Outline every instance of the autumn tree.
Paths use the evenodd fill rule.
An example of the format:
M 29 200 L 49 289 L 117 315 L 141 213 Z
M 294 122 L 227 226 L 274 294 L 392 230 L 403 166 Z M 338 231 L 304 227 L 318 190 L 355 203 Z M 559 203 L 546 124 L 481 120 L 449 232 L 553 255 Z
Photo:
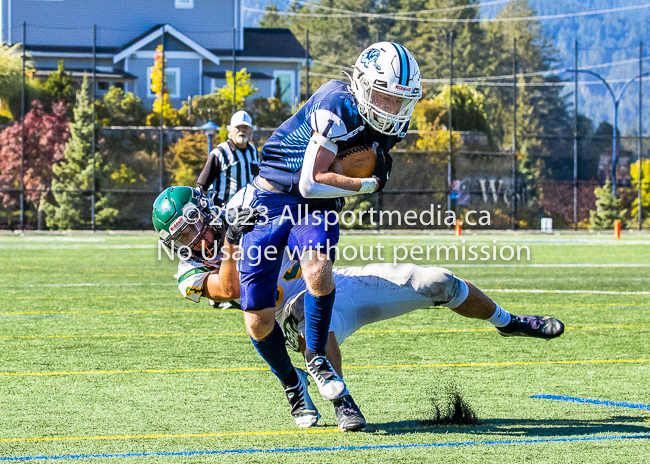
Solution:
M 67 105 L 63 102 L 54 104 L 51 112 L 44 112 L 41 102 L 33 101 L 31 110 L 25 115 L 25 147 L 24 168 L 25 197 L 26 201 L 32 204 L 37 213 L 37 228 L 42 230 L 42 208 L 53 177 L 53 168 L 63 157 L 64 150 L 70 135 L 70 131 L 66 115 Z M 0 189 L 20 189 L 21 155 L 21 124 L 17 121 L 11 126 L 3 130 L 0 134 Z M 3 207 L 7 208 L 16 206 L 18 202 L 18 195 L 1 194 Z
M 160 44 L 156 49 L 154 56 L 154 64 L 151 69 L 151 92 L 156 95 L 156 99 L 153 104 L 153 111 L 146 119 L 147 125 L 159 125 L 162 112 L 164 124 L 172 126 L 178 125 L 178 111 L 172 106 L 169 94 L 169 90 L 163 77 L 163 68 L 166 68 L 166 58 L 163 58 L 163 48 Z
M 208 153 L 207 135 L 199 132 L 193 133 L 186 133 L 174 144 L 170 148 L 170 153 L 171 157 L 168 169 L 171 173 L 171 177 L 172 185 L 183 185 L 194 186 L 200 173 L 206 162 Z
M 639 186 L 639 182 L 641 182 L 641 220 L 644 227 L 650 217 L 650 160 L 643 160 L 640 170 L 638 161 L 630 166 L 631 176 L 634 190 L 638 192 Z M 638 225 L 639 221 L 639 199 L 637 195 L 633 202 L 633 207 L 631 212 L 633 217 L 633 222 L 632 226 Z
M 5 121 L 19 118 L 21 109 L 22 66 L 22 44 L 14 44 L 12 47 L 5 44 L 0 44 L 0 116 L 5 118 Z M 38 81 L 32 78 L 34 63 L 28 54 L 25 65 L 26 71 L 26 86 L 25 101 L 27 102 L 40 98 L 40 91 L 38 87 Z
M 233 73 L 230 71 L 226 71 L 226 85 L 210 94 L 194 97 L 191 102 L 191 108 L 186 101 L 178 112 L 178 119 L 184 121 L 188 125 L 200 125 L 211 120 L 221 127 L 220 136 L 223 141 L 227 138 L 227 126 L 233 113 L 233 98 L 234 86 Z M 236 91 L 237 111 L 246 108 L 246 99 L 257 92 L 257 88 L 252 85 L 250 72 L 249 74 L 245 67 L 236 73 Z
M 232 71 L 226 71 L 226 85 L 218 90 L 221 97 L 227 102 L 233 102 L 233 92 L 235 92 L 235 96 L 234 100 L 236 104 L 236 110 L 242 110 L 246 102 L 246 99 L 256 93 L 258 89 L 252 85 L 250 72 L 249 74 L 246 68 L 243 68 L 237 72 L 235 77 L 236 81 L 236 88 L 235 90 L 233 75 Z

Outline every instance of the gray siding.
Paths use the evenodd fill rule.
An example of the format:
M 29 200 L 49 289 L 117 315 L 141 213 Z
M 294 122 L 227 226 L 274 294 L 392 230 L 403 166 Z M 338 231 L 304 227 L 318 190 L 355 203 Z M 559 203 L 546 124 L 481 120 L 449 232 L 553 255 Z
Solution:
M 193 9 L 175 9 L 175 0 L 115 0 L 111 1 L 89 0 L 0 0 L 0 41 L 22 42 L 22 22 L 27 21 L 27 46 L 31 51 L 38 69 L 56 69 L 58 60 L 63 59 L 67 69 L 90 69 L 92 65 L 91 47 L 93 42 L 93 23 L 98 25 L 98 67 L 106 69 L 121 69 L 137 77 L 136 81 L 125 83 L 125 90 L 133 92 L 150 108 L 155 98 L 148 95 L 148 68 L 153 65 L 153 52 L 160 42 L 159 37 L 113 65 L 113 51 L 135 43 L 157 25 L 168 24 L 206 49 L 227 56 L 220 56 L 221 64 L 217 65 L 202 57 L 184 43 L 170 34 L 166 34 L 167 67 L 179 69 L 180 77 L 180 88 L 177 96 L 172 96 L 172 102 L 177 109 L 190 96 L 210 93 L 212 78 L 202 76 L 206 72 L 222 72 L 232 69 L 232 59 L 229 51 L 232 47 L 233 26 L 239 31 L 237 48 L 241 49 L 244 31 L 240 24 L 242 0 L 193 0 Z M 288 30 L 248 31 L 250 40 L 238 61 L 238 68 L 246 67 L 249 72 L 262 73 L 272 78 L 276 72 L 292 71 L 293 80 L 291 105 L 300 94 L 300 53 L 296 54 L 296 48 L 302 48 Z M 259 91 L 252 98 L 272 97 L 276 80 L 259 78 L 252 81 Z M 276 57 L 267 45 L 277 42 L 281 47 Z M 219 79 L 215 86 L 220 87 L 226 84 L 224 79 Z M 9 21 L 12 25 L 11 38 L 8 33 Z M 82 54 L 79 49 L 66 47 L 86 47 Z
M 175 9 L 174 0 L 115 0 L 111 1 L 89 0 L 0 0 L 2 3 L 3 25 L 9 21 L 7 7 L 11 3 L 11 43 L 22 42 L 22 22 L 27 21 L 27 43 L 35 45 L 91 46 L 93 41 L 93 23 L 98 25 L 98 46 L 107 47 L 120 47 L 154 26 L 158 24 L 168 23 L 205 47 L 217 49 L 232 48 L 233 28 L 236 24 L 239 30 L 239 0 L 194 0 L 194 9 Z M 4 41 L 9 38 L 3 26 Z

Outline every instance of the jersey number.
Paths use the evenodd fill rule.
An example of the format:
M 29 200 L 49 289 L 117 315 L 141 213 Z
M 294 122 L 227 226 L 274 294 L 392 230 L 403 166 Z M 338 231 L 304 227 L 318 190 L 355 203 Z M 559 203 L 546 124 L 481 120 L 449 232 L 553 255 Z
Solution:
M 295 263 L 286 271 L 282 277 L 282 280 L 289 282 L 297 279 L 301 277 L 301 271 L 299 263 Z M 284 296 L 284 291 L 282 287 L 278 284 L 277 288 L 277 292 L 276 307 L 282 303 Z

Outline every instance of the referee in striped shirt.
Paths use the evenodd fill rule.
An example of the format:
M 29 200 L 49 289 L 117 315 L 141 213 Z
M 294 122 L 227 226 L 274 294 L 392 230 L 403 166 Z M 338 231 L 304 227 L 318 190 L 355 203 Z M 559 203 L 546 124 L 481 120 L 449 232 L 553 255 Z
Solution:
M 211 193 L 214 206 L 220 206 L 228 202 L 231 197 L 254 178 L 258 173 L 259 158 L 256 147 L 249 142 L 253 132 L 252 120 L 250 115 L 245 111 L 237 111 L 231 118 L 229 127 L 228 140 L 219 144 L 209 155 L 205 165 L 197 181 L 197 188 L 205 194 L 208 189 Z

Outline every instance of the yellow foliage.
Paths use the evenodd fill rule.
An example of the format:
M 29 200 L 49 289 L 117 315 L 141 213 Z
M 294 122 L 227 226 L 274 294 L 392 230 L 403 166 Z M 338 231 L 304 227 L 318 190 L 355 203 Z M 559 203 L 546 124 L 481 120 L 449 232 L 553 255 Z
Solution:
M 441 126 L 427 123 L 420 129 L 420 138 L 417 140 L 416 145 L 419 150 L 444 151 L 448 150 L 449 146 L 449 136 L 450 132 L 447 130 L 443 130 Z M 460 142 L 460 135 L 458 132 L 454 132 L 452 142 L 453 145 L 457 147 Z
M 162 45 L 159 45 L 156 49 L 154 56 L 154 65 L 151 69 L 151 91 L 159 97 L 163 90 L 162 68 L 163 64 L 162 55 Z
M 141 174 L 136 173 L 133 169 L 128 166 L 121 164 L 119 168 L 110 175 L 111 179 L 115 180 L 115 184 L 118 188 L 122 187 L 132 186 L 139 183 L 146 183 L 146 178 Z
M 641 199 L 642 211 L 642 218 L 650 217 L 650 160 L 643 160 L 641 171 L 642 179 Z M 633 185 L 638 192 L 639 182 L 639 161 L 638 161 L 630 165 L 630 172 Z M 631 213 L 633 217 L 636 218 L 633 222 L 638 223 L 638 215 L 639 199 L 638 196 L 634 199 Z
M 172 181 L 173 185 L 185 185 L 192 186 L 196 185 L 197 178 L 206 162 L 208 154 L 207 152 L 208 144 L 206 135 L 197 131 L 196 133 L 185 133 L 175 144 L 170 147 L 171 160 L 169 168 L 171 172 Z M 218 139 L 213 141 L 215 144 L 219 143 Z
M 245 67 L 236 73 L 236 105 L 238 110 L 243 108 L 244 102 L 246 98 L 256 93 L 258 89 L 252 86 L 250 79 L 251 75 L 247 71 Z M 218 90 L 219 93 L 224 100 L 231 102 L 233 101 L 233 91 L 234 83 L 232 71 L 226 71 L 226 86 Z

